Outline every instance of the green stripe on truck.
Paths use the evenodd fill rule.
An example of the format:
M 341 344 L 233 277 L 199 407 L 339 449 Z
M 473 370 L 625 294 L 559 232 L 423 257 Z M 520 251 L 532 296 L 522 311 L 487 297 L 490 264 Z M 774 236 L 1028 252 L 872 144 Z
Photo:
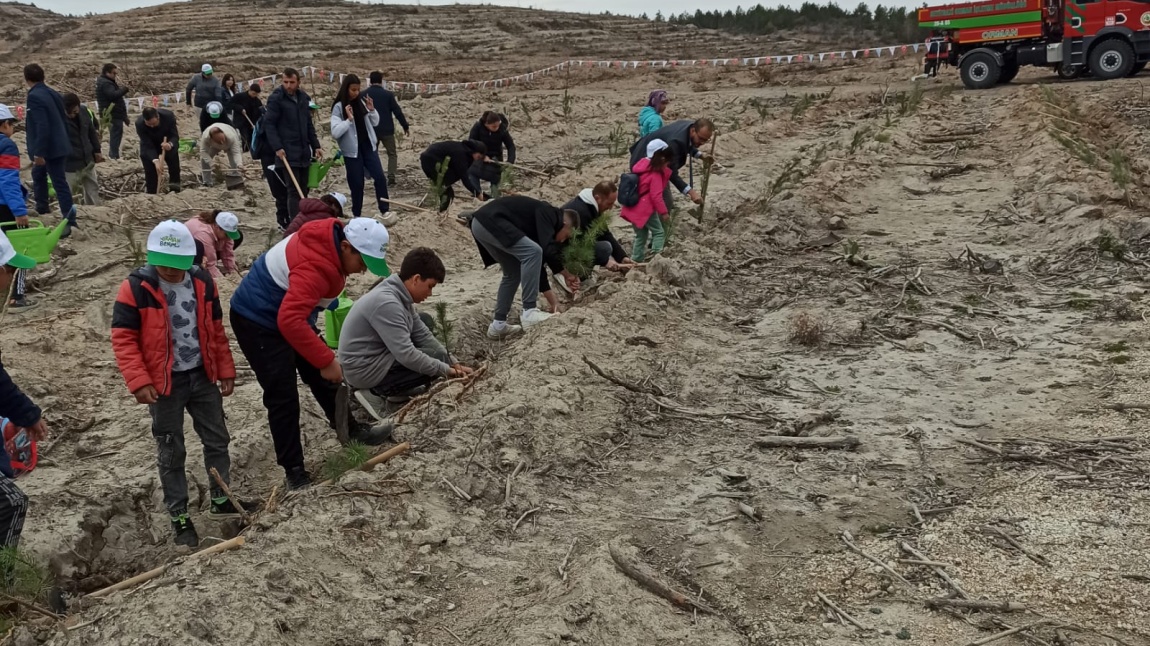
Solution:
M 920 23 L 920 27 L 927 28 L 957 29 L 1002 26 L 1033 22 L 1042 22 L 1042 11 L 1031 11 L 1000 15 L 954 19 L 924 22 Z

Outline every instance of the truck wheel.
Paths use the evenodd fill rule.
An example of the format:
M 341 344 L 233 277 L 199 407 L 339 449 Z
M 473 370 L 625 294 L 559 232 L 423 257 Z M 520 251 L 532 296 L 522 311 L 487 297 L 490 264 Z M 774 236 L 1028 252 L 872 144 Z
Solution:
M 1066 80 L 1076 79 L 1082 76 L 1085 70 L 1085 68 L 1081 66 L 1071 66 L 1064 63 L 1057 66 L 1057 73 L 1060 78 Z
M 960 76 L 966 88 L 971 89 L 987 89 L 995 86 L 999 81 L 1002 69 L 993 56 L 987 53 L 980 52 L 968 56 L 963 59 L 960 69 Z
M 999 84 L 1006 84 L 1011 82 L 1016 76 L 1020 70 L 1020 66 L 1016 63 L 1009 63 L 1003 67 L 1000 75 L 998 81 Z
M 1135 64 L 1134 52 L 1130 44 L 1123 40 L 1117 39 L 1109 39 L 1100 43 L 1090 52 L 1089 61 L 1089 69 L 1095 77 L 1104 80 L 1123 78 L 1129 75 Z
M 1146 62 L 1141 62 L 1135 64 L 1132 69 L 1128 76 L 1132 77 L 1138 74 L 1146 68 L 1147 64 Z

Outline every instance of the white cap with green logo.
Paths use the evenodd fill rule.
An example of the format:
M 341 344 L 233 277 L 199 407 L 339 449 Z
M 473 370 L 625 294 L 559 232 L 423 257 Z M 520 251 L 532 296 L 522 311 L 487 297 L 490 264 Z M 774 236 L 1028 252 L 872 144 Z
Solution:
M 390 275 L 390 270 L 385 260 L 386 252 L 389 242 L 389 233 L 384 225 L 372 218 L 359 217 L 351 219 L 344 227 L 344 233 L 348 241 L 361 255 L 369 271 L 378 276 L 385 277 Z
M 190 269 L 196 256 L 196 246 L 194 238 L 184 223 L 174 220 L 169 220 L 160 223 L 149 234 L 146 246 L 146 256 L 148 264 L 155 266 L 184 270 Z

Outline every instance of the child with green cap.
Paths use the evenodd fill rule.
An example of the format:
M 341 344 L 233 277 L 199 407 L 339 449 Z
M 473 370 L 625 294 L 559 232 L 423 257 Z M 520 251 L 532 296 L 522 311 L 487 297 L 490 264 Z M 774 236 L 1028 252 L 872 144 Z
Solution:
M 193 428 L 203 443 L 204 461 L 212 491 L 210 517 L 227 518 L 240 514 L 211 476 L 214 468 L 226 484 L 229 480 L 229 436 L 224 417 L 222 398 L 233 393 L 236 370 L 222 319 L 222 309 L 216 285 L 207 271 L 193 265 L 197 244 L 187 225 L 171 219 L 157 225 L 147 238 L 147 265 L 132 272 L 121 286 L 113 309 L 112 344 L 119 369 L 137 402 L 148 405 L 152 420 L 152 433 L 156 440 L 159 474 L 177 545 L 195 548 L 200 540 L 188 513 L 183 421 L 185 409 L 192 418 Z

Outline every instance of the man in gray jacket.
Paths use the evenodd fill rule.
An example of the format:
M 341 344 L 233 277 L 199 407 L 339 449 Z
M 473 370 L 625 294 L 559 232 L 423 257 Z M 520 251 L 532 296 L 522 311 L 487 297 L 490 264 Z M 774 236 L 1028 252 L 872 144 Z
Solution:
M 223 91 L 219 80 L 214 77 L 214 70 L 210 64 L 202 64 L 201 72 L 190 79 L 186 87 L 185 95 L 187 106 L 193 106 L 193 93 L 195 94 L 194 103 L 195 107 L 201 110 L 205 108 L 210 102 L 223 100 Z
M 414 307 L 430 296 L 434 287 L 444 280 L 446 271 L 441 259 L 429 248 L 422 247 L 411 250 L 405 257 L 398 274 L 392 274 L 356 302 L 348 313 L 340 333 L 338 357 L 346 383 L 358 390 L 369 390 L 377 396 L 396 400 L 414 395 L 441 377 L 454 377 L 468 375 L 473 370 L 458 363 L 435 337 Z

